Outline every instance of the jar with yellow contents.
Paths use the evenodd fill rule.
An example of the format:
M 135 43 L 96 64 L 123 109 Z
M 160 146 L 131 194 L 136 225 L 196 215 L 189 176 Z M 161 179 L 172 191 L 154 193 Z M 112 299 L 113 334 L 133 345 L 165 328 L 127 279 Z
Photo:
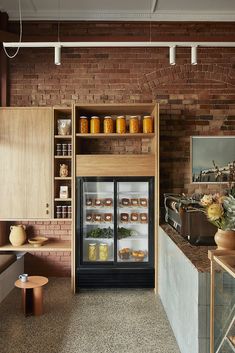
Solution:
M 89 127 L 88 122 L 88 118 L 85 116 L 81 116 L 79 120 L 79 132 L 83 134 L 89 133 L 88 132 Z
M 88 245 L 88 260 L 91 261 L 95 261 L 97 260 L 96 249 L 96 244 L 94 243 L 92 243 Z
M 104 119 L 104 133 L 106 134 L 113 133 L 113 120 L 111 116 L 105 116 Z
M 118 116 L 116 120 L 116 133 L 122 134 L 126 133 L 126 120 L 124 116 Z
M 144 116 L 143 121 L 143 133 L 152 133 L 153 131 L 153 120 L 151 116 Z
M 95 134 L 100 133 L 100 118 L 96 116 L 92 116 L 90 122 L 90 133 Z
M 99 260 L 102 261 L 107 261 L 108 259 L 108 244 L 102 243 L 99 246 Z
M 129 131 L 131 134 L 138 133 L 139 133 L 139 121 L 138 116 L 131 116 L 129 122 Z

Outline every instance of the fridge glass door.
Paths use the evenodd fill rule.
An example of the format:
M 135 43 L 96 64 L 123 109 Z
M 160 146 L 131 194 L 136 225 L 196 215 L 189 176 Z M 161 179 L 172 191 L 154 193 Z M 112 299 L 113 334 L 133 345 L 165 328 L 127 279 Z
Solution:
M 82 246 L 83 254 L 83 262 L 107 262 L 114 261 L 114 182 L 84 181 L 82 185 L 83 190 L 82 211 L 82 226 L 83 248 Z
M 140 181 L 136 182 L 133 181 L 117 182 L 117 262 L 148 262 L 149 258 L 149 187 L 149 183 Z

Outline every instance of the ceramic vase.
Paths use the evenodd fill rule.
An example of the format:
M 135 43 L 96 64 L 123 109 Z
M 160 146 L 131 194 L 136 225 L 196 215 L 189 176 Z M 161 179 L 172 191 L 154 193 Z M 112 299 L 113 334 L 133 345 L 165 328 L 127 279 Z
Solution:
M 235 250 L 235 231 L 233 230 L 226 230 L 218 229 L 216 233 L 214 238 L 217 245 L 217 250 Z
M 10 242 L 13 246 L 20 246 L 24 244 L 26 240 L 26 234 L 25 229 L 27 228 L 23 225 L 17 225 L 15 226 L 11 226 L 10 229 L 11 230 L 9 238 Z

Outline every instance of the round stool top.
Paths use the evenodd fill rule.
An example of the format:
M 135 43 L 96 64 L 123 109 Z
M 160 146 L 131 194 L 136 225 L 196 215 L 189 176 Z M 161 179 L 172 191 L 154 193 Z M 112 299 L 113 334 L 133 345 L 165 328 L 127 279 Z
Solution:
M 15 286 L 19 288 L 28 289 L 26 288 L 30 289 L 40 287 L 48 283 L 48 278 L 41 276 L 29 276 L 27 282 L 23 282 L 19 279 L 15 282 Z

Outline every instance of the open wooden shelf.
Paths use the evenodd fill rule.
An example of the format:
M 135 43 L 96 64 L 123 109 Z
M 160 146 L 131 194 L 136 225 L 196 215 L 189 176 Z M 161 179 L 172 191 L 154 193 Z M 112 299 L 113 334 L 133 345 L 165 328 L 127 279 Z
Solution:
M 123 138 L 134 138 L 138 137 L 143 138 L 153 138 L 155 137 L 155 133 L 148 133 L 150 134 L 142 133 L 124 133 L 126 134 L 112 133 L 108 134 L 102 133 L 94 134 L 90 133 L 84 134 L 80 133 L 76 133 L 76 137 L 85 138 Z
M 72 180 L 72 177 L 54 177 L 55 180 Z
M 62 201 L 63 202 L 68 201 L 72 201 L 72 199 L 70 198 L 62 199 L 64 198 L 56 198 L 53 200 L 58 201 Z
M 71 139 L 72 137 L 72 135 L 55 135 L 54 138 L 59 139 Z
M 71 242 L 67 241 L 60 241 L 56 240 L 58 241 L 49 241 L 47 242 L 43 245 L 39 247 L 35 247 L 31 244 L 26 243 L 21 246 L 14 246 L 9 243 L 0 247 L 0 251 L 23 251 L 32 252 L 37 251 L 41 252 L 46 251 L 44 252 L 59 251 L 71 251 Z
M 57 156 L 57 155 L 53 157 L 56 159 L 70 159 L 73 157 L 71 156 Z

